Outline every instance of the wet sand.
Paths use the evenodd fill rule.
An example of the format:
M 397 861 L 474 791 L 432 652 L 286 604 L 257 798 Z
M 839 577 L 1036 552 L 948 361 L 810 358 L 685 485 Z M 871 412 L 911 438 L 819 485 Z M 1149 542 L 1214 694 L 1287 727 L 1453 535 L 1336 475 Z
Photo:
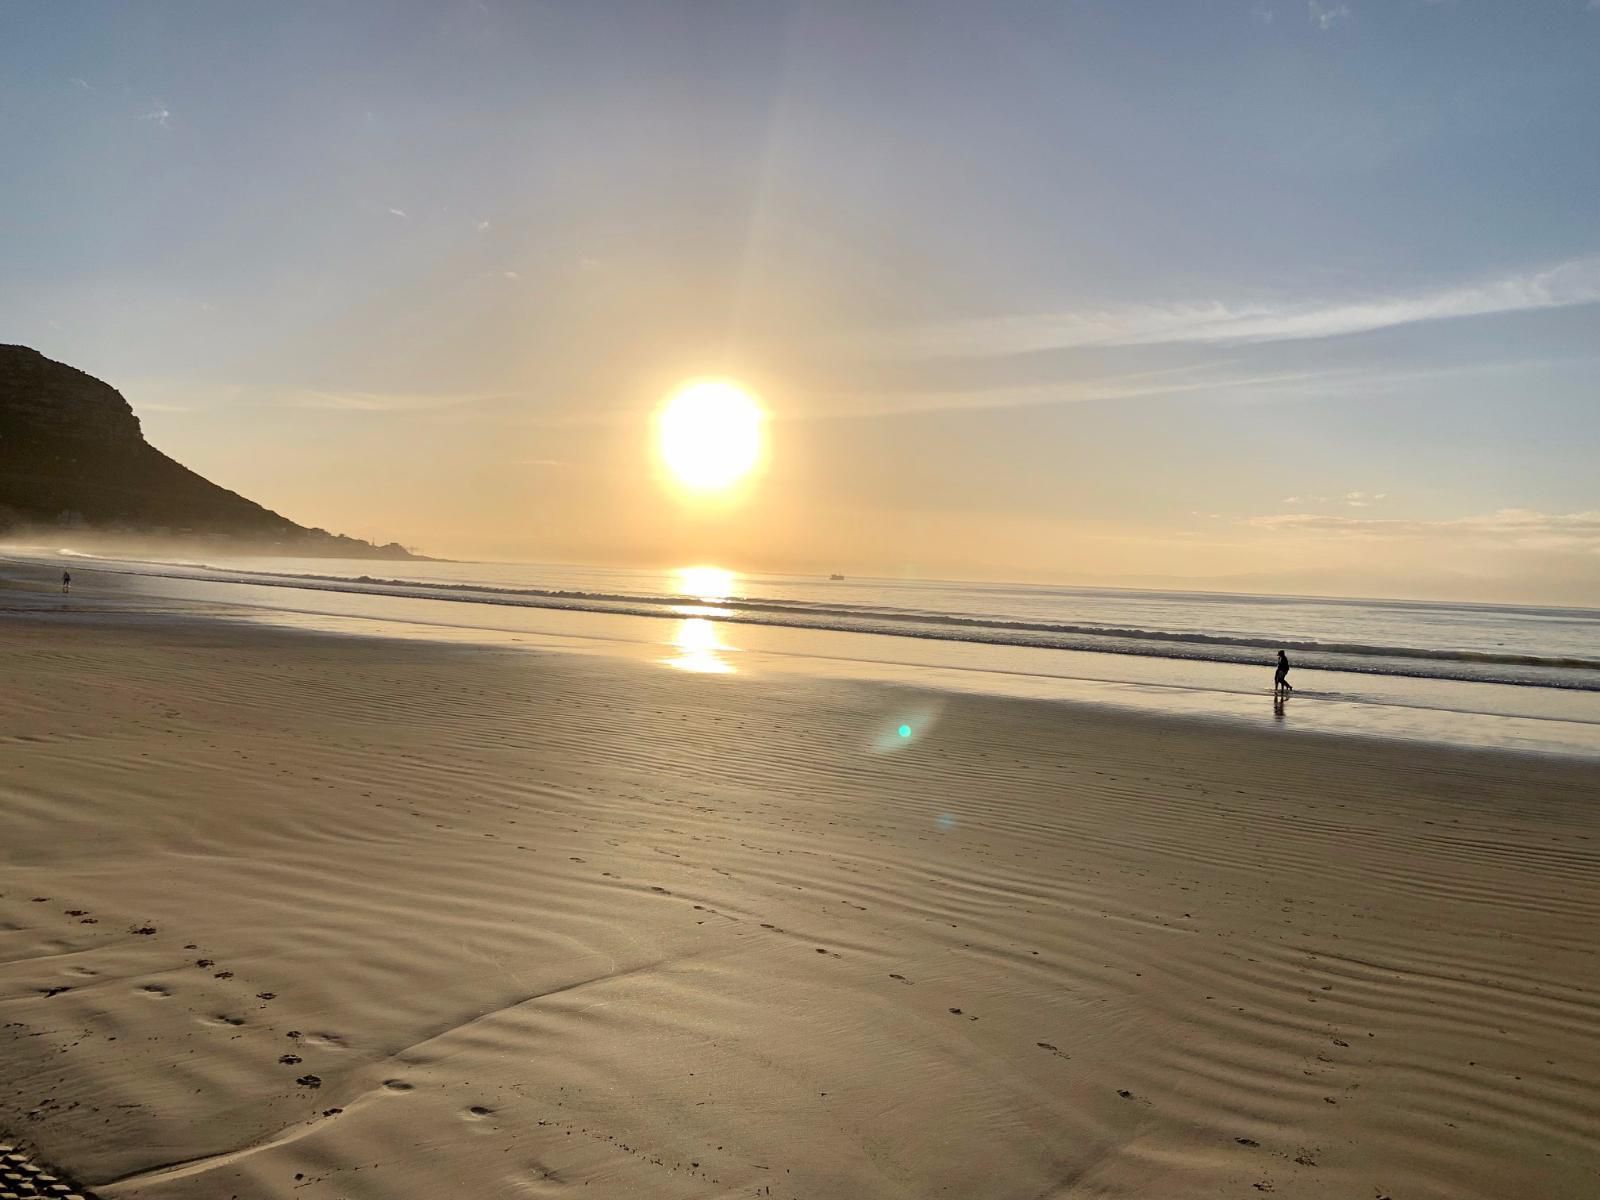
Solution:
M 1595 763 L 1265 731 L 1065 705 L 795 677 L 702 674 L 604 657 L 329 636 L 199 621 L 147 627 L 11 615 L 0 634 L 0 1141 L 17 1141 L 105 1197 L 785 1197 L 1066 1196 L 1591 1197 L 1600 1191 L 1600 772 Z

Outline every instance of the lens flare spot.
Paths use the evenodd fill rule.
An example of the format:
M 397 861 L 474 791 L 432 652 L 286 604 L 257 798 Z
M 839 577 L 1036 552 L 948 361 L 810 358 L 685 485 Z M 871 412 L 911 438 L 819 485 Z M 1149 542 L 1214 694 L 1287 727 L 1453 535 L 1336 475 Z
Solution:
M 910 752 L 912 747 L 919 746 L 935 735 L 941 717 L 943 705 L 939 701 L 886 713 L 870 724 L 867 731 L 865 748 L 874 753 L 895 753 Z

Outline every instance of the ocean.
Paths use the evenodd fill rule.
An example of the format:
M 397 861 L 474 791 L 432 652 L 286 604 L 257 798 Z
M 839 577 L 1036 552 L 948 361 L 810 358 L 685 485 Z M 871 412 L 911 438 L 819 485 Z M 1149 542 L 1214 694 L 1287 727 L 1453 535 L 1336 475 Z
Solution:
M 1240 663 L 1267 662 L 1280 647 L 1306 668 L 1600 691 L 1600 610 L 1589 609 L 1098 588 L 957 581 L 746 574 L 713 567 L 662 569 L 504 563 L 427 562 L 385 563 L 282 559 L 214 559 L 190 562 L 133 563 L 104 560 L 101 570 L 445 601 L 665 617 L 703 616 L 730 623 L 794 627 L 962 642 Z
M 201 557 L 142 562 L 36 549 L 27 558 L 69 564 L 83 584 L 102 578 L 130 603 L 212 605 L 219 612 L 332 629 L 373 621 L 431 636 L 619 642 L 674 650 L 674 665 L 720 670 L 827 662 L 830 673 L 900 678 L 1033 696 L 1084 698 L 1205 715 L 1260 711 L 1278 648 L 1291 655 L 1297 702 L 1326 701 L 1311 726 L 1407 736 L 1478 718 L 1448 740 L 1600 752 L 1600 609 L 1167 591 L 927 579 L 841 578 L 737 572 L 712 566 L 659 569 L 550 564 Z

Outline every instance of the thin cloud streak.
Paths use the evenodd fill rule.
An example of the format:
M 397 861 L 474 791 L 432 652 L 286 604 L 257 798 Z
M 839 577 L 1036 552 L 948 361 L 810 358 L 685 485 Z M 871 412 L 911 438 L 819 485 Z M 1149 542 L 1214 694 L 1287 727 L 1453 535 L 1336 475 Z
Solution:
M 406 393 L 380 393 L 353 391 L 306 390 L 292 393 L 283 398 L 282 403 L 290 407 L 340 411 L 386 413 L 401 412 L 420 412 L 458 407 L 470 404 L 504 398 L 508 393 L 472 393 L 450 394 Z
M 1508 544 L 1527 549 L 1580 551 L 1600 555 L 1600 509 L 1558 515 L 1516 508 L 1467 517 L 1433 520 L 1368 518 L 1306 513 L 1259 516 L 1245 519 L 1244 524 L 1269 531 L 1322 535 L 1369 540 L 1448 536 Z
M 1600 256 L 1572 260 L 1542 271 L 1511 276 L 1478 284 L 1405 295 L 1380 296 L 1348 301 L 1314 301 L 1292 304 L 1233 305 L 1222 301 L 1134 306 L 976 320 L 920 331 L 914 339 L 918 349 L 928 354 L 1000 356 L 1069 349 L 1168 344 L 1244 344 L 1329 338 L 1424 322 L 1572 307 L 1600 302 Z
M 1324 372 L 1285 372 L 1246 376 L 1196 378 L 1194 370 L 1148 373 L 1152 375 L 1183 375 L 1183 380 L 1167 383 L 1137 383 L 1142 376 L 1093 383 L 1069 382 L 1014 388 L 999 388 L 941 392 L 911 392 L 901 395 L 868 394 L 841 394 L 807 411 L 790 414 L 798 419 L 817 420 L 911 416 L 928 413 L 1036 408 L 1117 400 L 1150 399 L 1194 393 L 1254 393 L 1280 389 L 1287 390 L 1317 384 L 1325 385 L 1329 375 Z
M 1034 408 L 1187 395 L 1226 402 L 1257 404 L 1299 399 L 1381 395 L 1422 382 L 1513 371 L 1527 364 L 1513 361 L 1397 370 L 1365 367 L 1231 374 L 1227 363 L 1176 367 L 1097 379 L 1073 379 L 1010 388 L 1002 385 L 956 390 L 935 389 L 861 393 L 814 391 L 815 404 L 804 412 L 792 414 L 801 419 L 842 419 L 902 416 L 942 412 Z M 1304 499 L 1321 502 L 1363 499 L 1359 495 L 1337 497 L 1315 496 Z M 1375 493 L 1365 499 L 1383 499 L 1386 493 Z

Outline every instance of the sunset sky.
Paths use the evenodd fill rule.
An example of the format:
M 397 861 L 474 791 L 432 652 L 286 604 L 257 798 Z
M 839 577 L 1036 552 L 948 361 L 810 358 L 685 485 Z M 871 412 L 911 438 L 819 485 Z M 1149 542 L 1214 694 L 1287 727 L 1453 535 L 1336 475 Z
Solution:
M 1600 602 L 1600 0 L 1291 0 L 903 4 L 398 2 L 380 4 L 32 3 L 0 1 L 0 335 L 87 370 L 124 391 L 155 444 L 209 477 L 302 522 L 446 555 L 651 564 L 710 560 L 734 567 Z M 766 472 L 734 496 L 693 501 L 664 486 L 652 455 L 652 411 L 680 381 L 732 377 L 759 395 L 768 411 Z

